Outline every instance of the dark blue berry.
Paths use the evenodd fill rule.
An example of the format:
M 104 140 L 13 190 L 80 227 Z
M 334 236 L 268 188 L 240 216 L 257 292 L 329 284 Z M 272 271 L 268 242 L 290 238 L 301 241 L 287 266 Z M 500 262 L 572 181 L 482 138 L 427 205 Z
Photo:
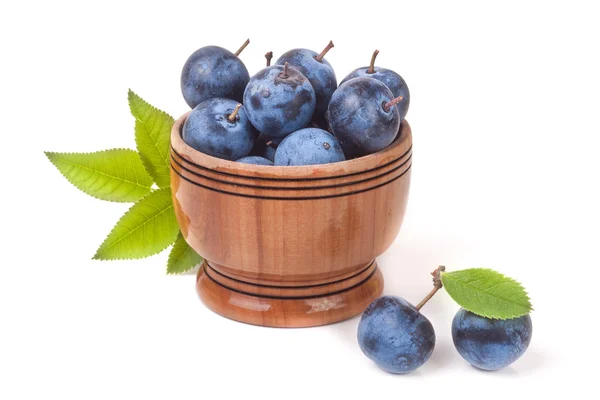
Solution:
M 307 126 L 313 115 L 315 107 L 315 94 L 311 84 L 298 70 L 290 66 L 283 66 L 275 65 L 263 69 L 250 79 L 244 93 L 244 107 L 251 122 L 261 133 L 274 137 L 283 137 L 292 132 Z
M 391 105 L 388 109 L 385 105 L 391 102 L 394 98 L 390 90 L 380 81 L 370 78 L 355 78 L 340 85 L 332 97 L 328 110 L 329 122 L 334 134 L 338 138 L 347 157 L 351 158 L 366 155 L 382 150 L 390 144 L 398 134 L 400 119 L 396 105 Z
M 253 146 L 257 135 L 240 104 L 233 100 L 222 98 L 212 98 L 201 103 L 192 110 L 183 127 L 182 136 L 185 143 L 199 151 L 212 156 L 229 160 L 236 160 L 249 154 Z
M 207 46 L 195 51 L 188 59 L 183 68 L 181 76 L 181 88 L 183 96 L 188 105 L 193 108 L 205 100 L 212 98 L 221 97 L 232 99 L 238 102 L 242 102 L 243 93 L 250 78 L 248 71 L 240 59 L 234 54 L 223 48 L 215 46 Z
M 485 370 L 498 370 L 511 364 L 519 358 L 526 350 L 531 340 L 532 332 L 532 324 L 530 316 L 526 315 L 518 318 L 504 320 L 492 319 L 477 315 L 464 309 L 460 309 L 454 317 L 452 325 L 452 335 L 455 346 L 461 356 L 475 367 Z
M 394 98 L 402 96 L 403 100 L 397 105 L 400 117 L 400 121 L 404 119 L 408 111 L 410 103 L 410 91 L 404 79 L 397 73 L 391 70 L 374 66 L 375 57 L 378 53 L 377 49 L 373 56 L 371 66 L 359 68 L 353 71 L 343 79 L 340 85 L 351 79 L 362 77 L 369 77 L 383 82 L 391 91 Z
M 372 302 L 362 315 L 358 329 L 358 339 L 359 345 L 364 354 L 384 370 L 393 373 L 405 373 L 415 370 L 426 362 L 432 354 L 436 340 L 433 327 L 429 320 L 424 316 L 411 304 L 402 298 L 394 296 L 383 296 Z
M 336 138 L 326 131 L 316 128 L 306 128 L 295 132 L 286 137 L 279 145 L 276 150 L 274 164 L 282 166 L 314 165 L 319 164 L 324 164 L 344 161 L 345 157 L 341 148 Z
M 315 92 L 316 97 L 315 116 L 321 118 L 327 109 L 330 99 L 337 87 L 337 81 L 335 73 L 328 61 L 321 57 L 321 55 L 311 50 L 305 49 L 294 49 L 286 52 L 277 60 L 276 65 L 283 65 L 287 62 L 293 67 L 300 71 L 310 82 Z M 334 46 L 331 41 L 323 53 L 325 53 Z
M 257 156 L 246 156 L 235 161 L 242 163 L 257 165 L 265 165 L 272 166 L 273 162 L 263 157 Z

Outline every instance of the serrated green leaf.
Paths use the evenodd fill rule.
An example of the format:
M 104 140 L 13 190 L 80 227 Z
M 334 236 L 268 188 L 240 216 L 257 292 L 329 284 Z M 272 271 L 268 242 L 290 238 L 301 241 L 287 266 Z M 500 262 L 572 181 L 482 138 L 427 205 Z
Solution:
M 138 151 L 144 165 L 156 184 L 161 188 L 169 187 L 170 182 L 170 174 L 169 151 L 170 135 L 171 129 L 174 123 L 174 119 L 166 113 L 152 106 L 132 91 L 128 90 L 128 99 L 131 113 L 136 118 L 135 127 L 135 138 Z
M 175 241 L 179 229 L 174 212 L 170 188 L 164 188 L 154 191 L 134 204 L 122 217 L 99 248 L 93 258 L 101 260 L 130 259 L 144 258 L 161 252 Z
M 180 232 L 179 233 L 169 255 L 167 267 L 167 274 L 179 274 L 187 271 L 193 268 L 202 262 L 203 258 L 194 251 L 187 243 Z
M 113 149 L 91 153 L 66 153 L 44 152 L 48 158 L 67 180 L 79 189 L 88 194 L 99 199 L 118 202 L 134 202 L 151 192 L 152 180 L 146 171 L 137 152 L 129 149 Z
M 529 297 L 521 284 L 506 276 L 490 269 L 477 268 L 441 273 L 442 284 L 450 296 L 462 307 L 474 313 L 485 317 L 497 319 L 507 319 L 519 317 L 528 314 L 532 309 Z

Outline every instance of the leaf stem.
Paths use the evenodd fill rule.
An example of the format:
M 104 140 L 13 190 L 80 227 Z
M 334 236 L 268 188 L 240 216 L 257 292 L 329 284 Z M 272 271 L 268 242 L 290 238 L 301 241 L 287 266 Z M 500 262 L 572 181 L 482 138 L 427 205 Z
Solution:
M 274 52 L 270 51 L 265 54 L 265 57 L 267 61 L 267 67 L 271 65 L 271 60 L 273 57 L 273 53 Z
M 320 54 L 316 56 L 314 56 L 315 60 L 322 62 L 322 60 L 329 50 L 335 46 L 331 40 L 328 44 Z
M 248 38 L 242 45 L 234 54 L 237 56 L 239 56 L 243 50 L 247 47 L 250 42 L 250 41 Z
M 443 286 L 441 279 L 441 272 L 445 271 L 445 266 L 440 266 L 430 274 L 433 276 L 433 283 L 434 287 L 431 291 L 415 308 L 419 310 L 436 294 L 438 290 L 442 288 Z
M 383 104 L 383 108 L 385 112 L 389 112 L 391 108 L 392 107 L 397 104 L 403 100 L 403 96 L 398 96 L 398 97 L 393 99 L 388 102 Z
M 239 111 L 242 106 L 242 104 L 238 103 L 232 113 L 229 115 L 228 120 L 230 123 L 234 123 L 235 122 Z
M 375 64 L 375 60 L 380 51 L 376 50 L 375 50 L 371 58 L 370 64 L 369 67 L 366 72 L 367 74 L 371 74 L 375 73 L 374 64 Z

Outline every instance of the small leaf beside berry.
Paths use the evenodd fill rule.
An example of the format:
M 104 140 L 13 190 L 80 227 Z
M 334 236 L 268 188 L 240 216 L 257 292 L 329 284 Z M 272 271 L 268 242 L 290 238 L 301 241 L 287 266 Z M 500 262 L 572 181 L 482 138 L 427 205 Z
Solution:
M 144 258 L 158 253 L 170 246 L 175 240 L 179 231 L 172 201 L 170 187 L 154 191 L 133 205 L 118 222 L 92 258 L 102 260 L 129 259 Z
M 174 121 L 173 117 L 162 111 L 152 106 L 132 91 L 129 89 L 128 98 L 131 114 L 136 118 L 135 127 L 135 137 L 136 145 L 145 168 L 152 177 L 155 183 L 161 188 L 169 187 L 170 183 L 170 169 L 169 154 L 170 134 Z
M 137 152 L 127 149 L 112 149 L 90 153 L 67 153 L 45 152 L 46 156 L 68 181 L 85 193 L 98 199 L 117 202 L 134 202 L 151 192 L 152 180 L 146 171 Z
M 171 274 L 184 272 L 199 264 L 203 259 L 188 246 L 179 231 L 171 197 L 169 152 L 170 134 L 174 121 L 171 116 L 151 105 L 129 89 L 128 96 L 130 110 L 135 119 L 135 137 L 138 151 L 127 149 L 114 149 L 90 153 L 66 153 L 44 152 L 48 158 L 67 180 L 84 192 L 98 199 L 119 202 L 136 202 L 121 218 L 99 248 L 93 258 L 97 260 L 139 259 L 159 253 L 174 243 L 168 260 L 167 272 Z M 153 191 L 153 181 L 160 189 Z
M 180 274 L 189 270 L 195 267 L 203 261 L 203 258 L 194 251 L 186 242 L 181 233 L 179 233 L 169 255 L 167 267 L 167 274 Z
M 450 296 L 463 308 L 476 314 L 484 317 L 502 320 L 516 318 L 527 314 L 533 309 L 527 293 L 520 283 L 500 273 L 490 269 L 478 268 L 473 268 L 451 272 L 442 272 L 441 279 L 444 287 Z

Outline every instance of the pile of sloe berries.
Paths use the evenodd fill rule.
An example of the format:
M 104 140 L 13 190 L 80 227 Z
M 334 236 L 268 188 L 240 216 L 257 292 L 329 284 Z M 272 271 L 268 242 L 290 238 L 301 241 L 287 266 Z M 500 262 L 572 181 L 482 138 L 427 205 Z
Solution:
M 187 144 L 200 152 L 223 159 L 258 165 L 296 166 L 332 163 L 363 156 L 380 151 L 392 143 L 408 110 L 410 99 L 408 87 L 402 77 L 394 71 L 374 66 L 378 50 L 374 52 L 369 66 L 356 69 L 343 79 L 339 87 L 334 70 L 324 56 L 334 46 L 331 41 L 320 54 L 307 49 L 294 49 L 286 52 L 271 66 L 272 51 L 266 54 L 267 66 L 252 77 L 238 56 L 248 44 L 248 39 L 235 54 L 218 46 L 203 47 L 193 53 L 185 63 L 181 77 L 181 87 L 184 98 L 192 110 L 183 127 L 182 137 Z

